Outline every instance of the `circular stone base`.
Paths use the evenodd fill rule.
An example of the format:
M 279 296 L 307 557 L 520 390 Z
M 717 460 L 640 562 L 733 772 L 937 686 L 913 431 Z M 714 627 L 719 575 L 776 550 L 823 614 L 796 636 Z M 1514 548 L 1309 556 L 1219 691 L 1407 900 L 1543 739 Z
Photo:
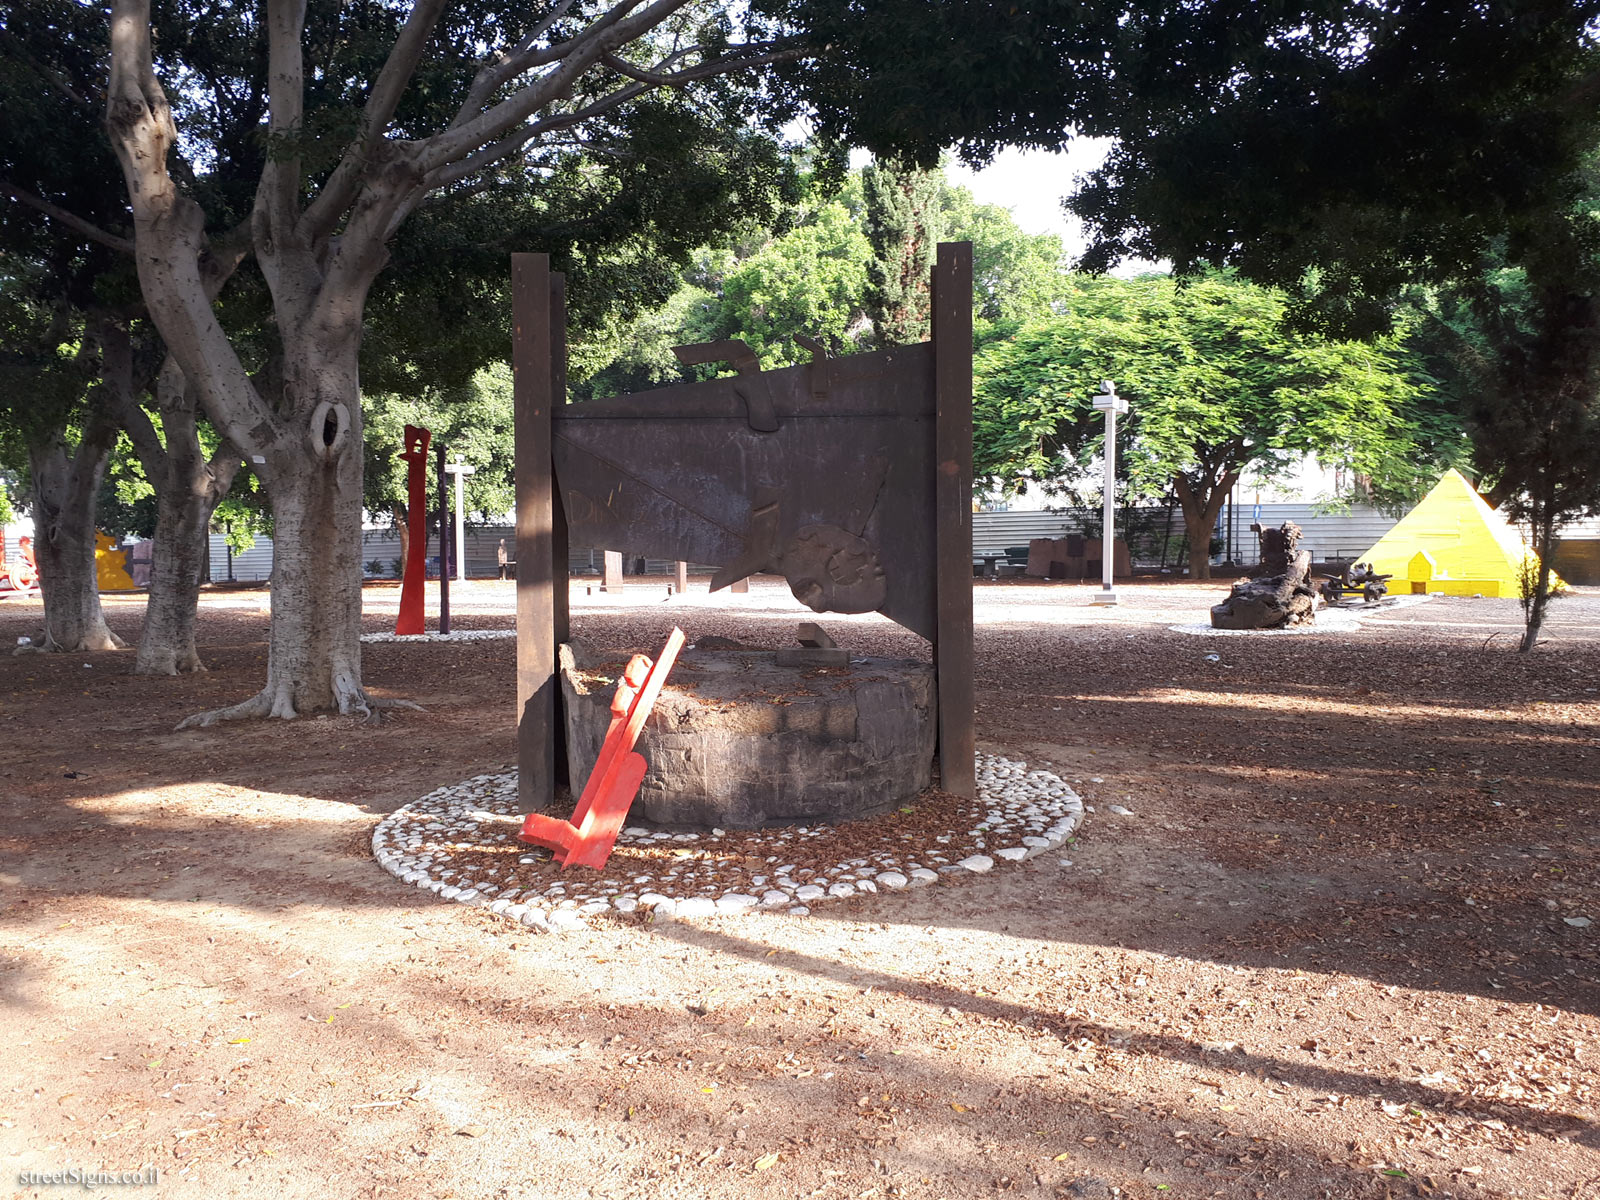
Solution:
M 744 829 L 806 821 L 842 821 L 884 812 L 918 795 L 930 785 L 937 720 L 933 669 L 928 663 L 902 659 L 853 658 L 847 666 L 784 666 L 768 650 L 695 648 L 682 651 L 636 745 L 650 766 L 632 810 L 632 819 L 671 827 Z M 611 720 L 610 703 L 628 653 L 599 651 L 578 642 L 561 648 L 562 687 L 566 704 L 568 762 L 573 765 L 572 791 L 580 795 Z
M 989 873 L 1060 848 L 1076 835 L 1085 812 L 1081 798 L 1058 776 L 997 755 L 976 755 L 978 796 L 970 801 L 936 792 L 889 815 L 843 825 L 806 825 L 748 831 L 670 832 L 633 826 L 624 829 L 604 870 L 562 870 L 547 853 L 515 841 L 522 818 L 515 773 L 485 774 L 437 790 L 385 817 L 372 834 L 377 862 L 402 881 L 458 903 L 481 906 L 532 929 L 557 932 L 582 929 L 595 915 L 648 913 L 656 919 L 689 919 L 737 914 L 757 909 L 805 916 L 814 906 Z
M 1296 636 L 1353 632 L 1360 629 L 1363 617 L 1427 602 L 1434 597 L 1426 595 L 1398 595 L 1387 597 L 1376 603 L 1348 601 L 1335 605 L 1319 605 L 1314 623 L 1286 628 L 1244 630 L 1220 629 L 1208 624 L 1182 624 L 1169 626 L 1169 631 L 1201 636 L 1246 637 L 1281 636 Z

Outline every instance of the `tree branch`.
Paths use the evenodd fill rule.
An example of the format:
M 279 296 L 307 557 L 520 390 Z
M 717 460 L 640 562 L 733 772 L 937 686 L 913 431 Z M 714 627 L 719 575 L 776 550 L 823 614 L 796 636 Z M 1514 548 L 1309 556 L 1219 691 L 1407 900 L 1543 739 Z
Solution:
M 159 483 L 166 470 L 166 454 L 163 442 L 148 414 L 131 396 L 125 397 L 113 393 L 113 402 L 119 422 L 129 437 L 147 479 L 154 485 Z
M 267 157 L 256 196 L 256 209 L 263 213 L 273 242 L 288 238 L 296 226 L 301 164 L 300 142 L 304 135 L 304 77 L 302 45 L 306 0 L 267 0 L 268 47 L 268 102 Z
M 23 60 L 76 105 L 86 109 L 93 109 L 94 102 L 72 85 L 59 71 L 37 60 L 29 51 L 25 43 L 8 30 L 0 29 L 0 39 L 9 44 L 13 53 Z
M 149 0 L 112 0 L 111 53 L 106 123 L 108 135 L 122 168 L 133 213 L 135 254 L 143 296 L 155 325 L 220 431 L 245 452 L 254 452 L 282 435 L 276 421 L 256 392 L 214 310 L 200 263 L 204 242 L 204 215 L 197 204 L 181 195 L 166 169 L 167 156 L 177 137 L 168 102 L 153 69 Z
M 461 125 L 476 116 L 494 93 L 513 79 L 535 68 L 562 59 L 585 38 L 594 36 L 626 17 L 643 0 L 622 0 L 575 38 L 539 50 L 535 50 L 535 43 L 571 5 L 571 0 L 567 0 L 526 34 L 515 49 L 481 68 L 451 123 L 452 128 Z
M 0 192 L 15 201 L 32 208 L 75 231 L 92 241 L 118 252 L 130 255 L 134 254 L 134 243 L 130 240 L 110 234 L 92 223 L 22 188 L 0 181 Z
M 647 72 L 633 67 L 610 54 L 601 56 L 604 64 L 635 82 L 581 108 L 550 116 L 517 129 L 498 141 L 479 150 L 460 162 L 437 169 L 424 177 L 424 186 L 430 190 L 451 185 L 515 154 L 540 135 L 571 127 L 611 110 L 657 87 L 670 87 L 738 70 L 801 58 L 807 51 L 796 47 L 745 58 L 723 58 L 674 73 Z
M 546 62 L 554 60 L 547 56 L 555 51 L 553 47 L 543 56 L 535 52 L 535 44 L 574 4 L 576 0 L 562 0 L 526 33 L 515 48 L 480 69 L 458 111 L 454 124 L 479 111 L 491 95 L 513 77 Z M 634 0 L 629 5 L 615 7 L 610 13 L 618 19 L 639 0 Z
M 451 185 L 517 153 L 531 141 L 543 134 L 571 127 L 610 110 L 653 89 L 648 84 L 630 84 L 584 107 L 528 124 L 493 144 L 485 147 L 460 162 L 440 168 L 424 177 L 423 186 L 430 191 Z
M 626 0 L 583 32 L 552 50 L 560 52 L 560 66 L 491 108 L 420 143 L 417 162 L 426 174 L 471 155 L 477 148 L 499 140 L 518 125 L 551 102 L 570 94 L 580 77 L 605 55 L 651 30 L 690 1 L 686 0 L 658 0 L 631 16 L 618 19 L 618 14 L 636 7 L 638 0 Z
M 309 244 L 328 234 L 358 193 L 366 169 L 426 49 L 427 43 L 447 0 L 419 0 L 408 17 L 372 87 L 363 111 L 361 128 L 329 180 L 300 219 L 300 234 Z
M 779 50 L 765 50 L 761 53 L 749 55 L 730 55 L 700 63 L 678 71 L 667 72 L 639 68 L 612 54 L 603 55 L 604 64 L 624 76 L 656 87 L 675 87 L 700 79 L 727 73 L 734 70 L 763 66 L 782 61 L 793 61 L 810 52 L 798 47 Z M 773 43 L 752 43 L 747 46 L 733 47 L 734 50 L 765 48 Z M 697 47 L 677 52 L 666 61 L 670 62 L 694 52 Z

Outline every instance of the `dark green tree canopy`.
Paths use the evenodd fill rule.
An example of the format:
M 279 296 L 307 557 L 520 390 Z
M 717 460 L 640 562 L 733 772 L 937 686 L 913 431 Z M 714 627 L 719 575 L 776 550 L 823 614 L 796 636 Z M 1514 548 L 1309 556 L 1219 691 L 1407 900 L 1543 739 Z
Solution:
M 1497 240 L 1515 256 L 1537 233 L 1538 211 L 1577 197 L 1577 167 L 1590 146 L 1600 79 L 1595 33 L 1600 3 L 1568 0 L 1432 0 L 1428 3 L 1343 5 L 1339 24 L 1309 24 L 1302 36 L 1273 38 L 1250 53 L 1244 70 L 1220 85 L 1200 78 L 1193 92 L 1122 107 L 1115 119 L 1118 146 L 1071 204 L 1096 236 L 1084 264 L 1098 270 L 1128 256 L 1170 260 L 1181 273 L 1204 265 L 1233 266 L 1252 279 L 1292 291 L 1296 320 L 1356 336 L 1389 327 L 1395 293 L 1415 278 L 1438 281 L 1472 275 Z

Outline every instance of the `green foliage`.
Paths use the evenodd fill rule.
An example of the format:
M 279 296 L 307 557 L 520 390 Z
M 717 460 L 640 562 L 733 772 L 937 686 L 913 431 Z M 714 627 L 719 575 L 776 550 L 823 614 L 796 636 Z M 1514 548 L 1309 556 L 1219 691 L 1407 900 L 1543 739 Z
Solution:
M 1497 239 L 1526 237 L 1544 204 L 1573 194 L 1572 175 L 1592 141 L 1599 3 L 1577 2 L 1442 0 L 1424 5 L 1341 4 L 1329 6 L 1329 21 L 1307 23 L 1298 35 L 1258 44 L 1252 26 L 1294 19 L 1296 5 L 1268 6 L 1238 27 L 1224 54 L 1243 52 L 1240 71 L 1204 86 L 1185 86 L 1185 70 L 1176 71 L 1163 104 L 1153 104 L 1136 78 L 1128 102 L 1107 112 L 1122 140 L 1071 205 L 1098 235 L 1085 264 L 1097 268 L 1128 254 L 1172 261 L 1180 271 L 1227 263 L 1254 280 L 1288 289 L 1295 318 L 1304 325 L 1360 334 L 1390 327 L 1395 291 L 1413 279 L 1440 281 L 1472 276 Z
M 623 354 L 631 324 L 673 298 L 700 247 L 722 244 L 732 231 L 773 224 L 799 193 L 794 167 L 777 142 L 749 129 L 734 110 L 720 111 L 668 94 L 639 102 L 614 117 L 587 123 L 582 149 L 555 149 L 495 180 L 490 186 L 440 198 L 405 223 L 395 241 L 389 267 L 367 303 L 369 333 L 363 343 L 362 376 L 367 390 L 412 395 L 430 388 L 459 394 L 481 367 L 504 359 L 510 340 L 509 254 L 534 248 L 551 253 L 552 268 L 566 275 L 571 375 L 581 381 Z
M 594 358 L 604 365 L 589 370 L 585 377 L 571 383 L 570 390 L 573 401 L 637 392 L 678 382 L 684 378 L 684 369 L 672 352 L 672 346 L 708 340 L 717 315 L 718 301 L 711 292 L 693 284 L 682 287 L 663 304 L 629 322 L 619 322 L 606 331 L 605 340 L 593 339 L 590 343 Z
M 157 518 L 157 502 L 155 490 L 146 477 L 142 466 L 126 434 L 121 434 L 112 452 L 95 504 L 95 524 L 100 530 L 120 539 L 127 536 L 145 539 L 153 537 Z
M 1409 411 L 1422 392 L 1397 343 L 1351 344 L 1286 331 L 1281 296 L 1224 276 L 1210 276 L 1182 285 L 1164 275 L 1130 280 L 1076 277 L 1062 315 L 1025 325 L 1014 337 L 985 348 L 975 363 L 974 474 L 1000 488 L 1071 480 L 1100 450 L 1102 422 L 1089 403 L 1101 379 L 1111 378 L 1132 406 L 1118 428 L 1127 443 L 1118 451 L 1132 496 L 1159 497 L 1179 475 L 1206 492 L 1227 472 L 1247 470 L 1267 479 L 1307 453 L 1416 490 L 1434 471 L 1418 460 Z
M 10 263 L 0 279 L 0 462 L 20 473 L 27 469 L 28 448 L 61 431 L 84 414 L 95 399 L 98 361 L 92 347 L 85 348 L 86 332 L 82 318 L 64 303 L 51 302 L 44 271 Z
M 865 231 L 873 253 L 867 267 L 866 307 L 879 346 L 912 344 L 927 339 L 931 299 L 929 277 L 944 224 L 940 198 L 945 187 L 942 172 L 880 163 L 863 169 L 861 177 L 865 201 Z
M 1460 396 L 1471 424 L 1479 473 L 1507 516 L 1526 525 L 1539 560 L 1537 568 L 1520 581 L 1525 619 L 1524 651 L 1536 644 L 1548 601 L 1555 595 L 1549 565 L 1559 532 L 1571 520 L 1600 510 L 1600 198 L 1600 172 L 1591 164 L 1576 176 L 1584 191 L 1576 202 L 1552 204 L 1527 230 L 1536 236 L 1495 248 L 1479 275 L 1426 294 L 1421 324 L 1442 386 Z
M 1062 243 L 1057 235 L 1025 233 L 1008 210 L 1000 206 L 976 204 L 969 190 L 945 184 L 941 194 L 946 240 L 967 240 L 973 245 L 975 339 L 980 346 L 994 337 L 1003 336 L 1022 323 L 1060 312 L 1070 286 Z
M 712 337 L 741 337 L 752 347 L 766 368 L 811 360 L 809 353 L 792 342 L 796 333 L 818 338 L 836 355 L 860 348 L 867 328 L 863 310 L 870 246 L 855 215 L 837 200 L 824 204 L 810 221 L 775 239 L 726 274 L 716 320 L 707 332 Z
M 792 342 L 795 334 L 820 335 L 834 353 L 854 353 L 877 344 L 868 323 L 874 261 L 864 172 L 850 173 L 832 195 L 810 155 L 796 155 L 796 167 L 814 167 L 801 176 L 800 201 L 782 210 L 770 229 L 748 221 L 716 246 L 698 250 L 680 288 L 665 304 L 590 341 L 600 365 L 574 364 L 572 390 L 574 400 L 641 390 L 691 378 L 670 353 L 673 345 L 736 337 L 748 342 L 767 366 L 809 361 L 809 354 Z M 944 240 L 971 240 L 974 246 L 974 313 L 979 346 L 1013 332 L 1023 320 L 1056 312 L 1067 287 L 1059 238 L 1024 233 L 1004 207 L 976 204 L 967 189 L 952 186 L 937 173 L 927 172 L 918 186 L 930 192 L 936 187 Z M 914 339 L 926 337 L 925 323 Z

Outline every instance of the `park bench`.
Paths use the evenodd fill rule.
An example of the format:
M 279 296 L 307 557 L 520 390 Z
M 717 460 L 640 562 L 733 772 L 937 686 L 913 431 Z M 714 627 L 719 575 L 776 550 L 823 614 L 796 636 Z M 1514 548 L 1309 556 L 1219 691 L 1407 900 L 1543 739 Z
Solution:
M 995 578 L 1002 566 L 1016 569 L 1005 572 L 1009 574 L 1019 573 L 1026 568 L 1028 562 L 1029 546 L 1013 546 L 1002 549 L 989 548 L 974 551 L 972 555 L 973 570 L 974 576 L 989 579 Z

